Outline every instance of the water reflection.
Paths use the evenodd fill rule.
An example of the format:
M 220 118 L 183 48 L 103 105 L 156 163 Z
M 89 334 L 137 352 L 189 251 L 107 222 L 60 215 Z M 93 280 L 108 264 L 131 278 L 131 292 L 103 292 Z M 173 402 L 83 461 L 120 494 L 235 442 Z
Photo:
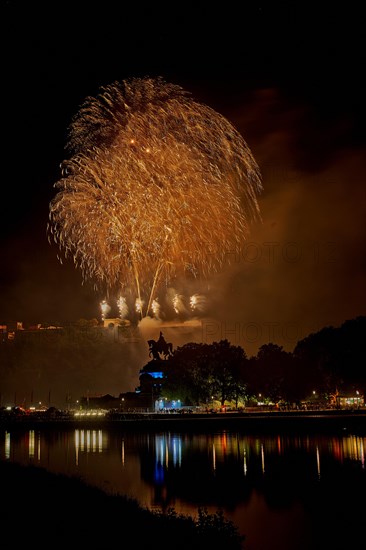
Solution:
M 30 458 L 34 458 L 34 445 L 35 437 L 34 430 L 30 430 L 29 433 L 29 444 L 28 442 L 29 450 L 29 456 Z
M 316 446 L 316 453 L 317 469 L 318 477 L 320 478 L 321 473 L 320 472 L 320 459 L 319 448 L 320 447 Z
M 313 525 L 322 518 L 323 509 L 330 509 L 335 519 L 340 513 L 347 514 L 347 519 L 357 534 L 357 514 L 366 512 L 364 504 L 353 509 L 350 505 L 353 487 L 362 495 L 366 488 L 365 457 L 364 453 L 366 437 L 350 435 L 338 436 L 259 436 L 230 432 L 197 434 L 165 432 L 153 433 L 121 433 L 99 429 L 79 429 L 67 431 L 5 431 L 0 438 L 0 456 L 2 460 L 36 464 L 57 473 L 80 476 L 88 482 L 114 494 L 119 492 L 134 497 L 145 506 L 166 510 L 173 506 L 177 512 L 195 514 L 200 505 L 212 511 L 220 508 L 240 526 L 242 533 L 256 541 L 252 548 L 277 548 L 274 541 L 277 536 L 281 550 L 311 548 L 309 525 L 310 518 Z M 251 550 L 249 541 L 246 550 Z
M 10 434 L 11 433 L 7 432 L 5 434 L 5 459 L 9 459 L 10 457 L 10 444 L 11 442 L 10 438 Z
M 197 458 L 197 467 L 205 462 L 209 470 L 214 472 L 223 465 L 233 463 L 240 465 L 244 477 L 248 475 L 250 469 L 255 470 L 259 467 L 263 475 L 266 473 L 266 463 L 276 458 L 302 453 L 308 456 L 315 455 L 317 476 L 320 476 L 321 456 L 327 456 L 342 464 L 348 461 L 358 462 L 361 468 L 365 469 L 365 437 L 350 435 L 339 437 L 288 437 L 284 436 L 268 437 L 243 436 L 235 433 L 209 434 L 183 434 L 177 433 L 141 434 L 137 436 L 128 433 L 123 436 L 101 430 L 77 429 L 73 432 L 75 465 L 79 463 L 80 453 L 105 453 L 110 451 L 110 439 L 120 438 L 120 458 L 123 465 L 126 461 L 126 445 L 130 452 L 131 448 L 153 459 L 154 464 L 165 470 L 172 468 L 179 469 Z M 69 446 L 71 434 L 59 432 L 52 433 L 30 430 L 25 432 L 4 432 L 0 447 L 1 459 L 11 459 L 13 446 L 24 454 L 24 448 L 28 450 L 28 458 L 41 461 L 41 448 L 57 446 Z
M 75 429 L 75 464 L 78 465 L 79 463 L 79 453 L 88 453 L 103 452 L 103 430 L 81 430 Z

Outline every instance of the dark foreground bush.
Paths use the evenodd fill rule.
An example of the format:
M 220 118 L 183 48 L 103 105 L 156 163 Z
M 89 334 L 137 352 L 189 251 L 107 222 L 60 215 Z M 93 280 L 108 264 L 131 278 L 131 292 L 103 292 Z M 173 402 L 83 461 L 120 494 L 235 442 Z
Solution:
M 142 548 L 159 549 L 167 545 L 179 550 L 209 548 L 213 550 L 239 550 L 243 548 L 244 539 L 233 524 L 225 518 L 221 510 L 211 515 L 204 509 L 198 510 L 198 519 L 179 514 L 172 509 L 166 513 L 150 511 L 140 506 L 136 500 L 120 495 L 108 495 L 101 490 L 85 483 L 80 479 L 52 473 L 34 466 L 22 466 L 12 463 L 0 461 L 1 513 L 1 523 L 5 529 L 14 547 L 34 548 L 43 545 L 54 547 L 73 547 L 80 544 L 93 548 L 112 545 L 116 548 L 128 547 L 133 550 Z

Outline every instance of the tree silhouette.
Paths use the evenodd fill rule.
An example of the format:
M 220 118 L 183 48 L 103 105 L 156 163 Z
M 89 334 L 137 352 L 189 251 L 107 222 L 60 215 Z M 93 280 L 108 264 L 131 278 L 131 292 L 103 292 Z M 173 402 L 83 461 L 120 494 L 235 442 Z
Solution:
M 166 378 L 164 385 L 164 393 L 168 398 L 175 399 L 179 398 L 187 404 L 198 404 L 202 402 L 208 402 L 210 391 L 210 385 L 209 370 L 207 362 L 207 344 L 195 343 L 188 343 L 183 346 L 176 349 L 163 366 L 164 371 Z
M 297 343 L 294 350 L 294 357 L 299 360 L 301 371 L 307 373 L 307 381 L 312 383 L 323 395 L 335 394 L 340 391 L 347 391 L 357 388 L 365 392 L 366 386 L 366 371 L 364 366 L 366 362 L 366 349 L 364 345 L 366 330 L 366 317 L 358 317 L 343 323 L 339 328 L 325 327 L 316 333 L 311 334 Z
M 234 400 L 238 403 L 239 398 L 246 395 L 246 383 L 244 377 L 245 372 L 244 369 L 246 358 L 245 351 L 239 346 L 234 346 L 226 339 L 219 342 L 215 342 L 209 346 L 208 363 L 209 361 L 212 384 L 212 393 L 220 402 L 223 407 L 227 399 L 229 401 Z
M 239 346 L 232 346 L 227 339 L 209 344 L 198 344 L 190 343 L 178 348 L 173 352 L 173 356 L 167 361 L 165 373 L 167 380 L 163 390 L 170 398 L 175 398 L 179 395 L 190 402 L 197 404 L 201 402 L 209 403 L 213 397 L 219 400 L 222 406 L 226 400 L 238 399 L 245 394 L 246 388 L 244 376 L 244 369 L 246 358 L 244 350 Z

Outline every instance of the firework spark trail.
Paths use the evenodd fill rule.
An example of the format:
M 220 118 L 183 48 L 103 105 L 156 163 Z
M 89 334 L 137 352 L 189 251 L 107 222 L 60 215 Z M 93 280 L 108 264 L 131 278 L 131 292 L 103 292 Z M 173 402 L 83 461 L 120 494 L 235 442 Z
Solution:
M 104 320 L 111 309 L 110 305 L 108 304 L 106 300 L 103 300 L 100 305 L 101 311 L 102 320 L 104 321 Z
M 248 234 L 250 222 L 260 217 L 257 197 L 262 189 L 259 169 L 244 139 L 225 118 L 207 106 L 197 102 L 178 86 L 157 79 L 145 78 L 116 83 L 102 88 L 98 96 L 87 98 L 71 123 L 68 147 L 73 156 L 62 163 L 62 178 L 54 185 L 58 192 L 50 204 L 49 233 L 66 257 L 71 256 L 85 279 L 93 280 L 96 288 L 122 291 L 133 288 L 139 300 L 144 300 L 149 312 L 153 298 L 163 280 L 167 283 L 175 276 L 207 277 L 222 267 L 226 255 L 239 249 Z
M 122 296 L 121 295 L 118 299 L 117 304 L 121 320 L 127 317 L 128 313 L 128 306 L 126 300 L 126 298 Z

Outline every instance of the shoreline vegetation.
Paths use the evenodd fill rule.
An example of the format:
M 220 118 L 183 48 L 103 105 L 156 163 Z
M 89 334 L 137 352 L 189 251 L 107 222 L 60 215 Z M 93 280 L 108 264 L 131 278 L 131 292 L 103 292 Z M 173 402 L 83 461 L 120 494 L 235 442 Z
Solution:
M 120 545 L 123 540 L 134 548 L 160 549 L 163 541 L 170 541 L 176 550 L 209 548 L 214 549 L 239 550 L 244 548 L 245 536 L 240 534 L 237 527 L 219 510 L 211 515 L 205 508 L 197 509 L 197 518 L 177 513 L 171 508 L 164 512 L 158 511 L 151 511 L 139 505 L 135 499 L 120 494 L 110 495 L 99 489 L 88 484 L 80 478 L 49 472 L 45 469 L 32 465 L 25 466 L 0 460 L 0 480 L 2 491 L 2 499 L 5 504 L 2 514 L 2 520 L 16 547 L 26 545 L 32 548 L 39 535 L 42 540 L 48 532 L 51 544 L 70 546 L 73 543 L 81 543 L 92 548 L 101 547 L 107 543 Z

